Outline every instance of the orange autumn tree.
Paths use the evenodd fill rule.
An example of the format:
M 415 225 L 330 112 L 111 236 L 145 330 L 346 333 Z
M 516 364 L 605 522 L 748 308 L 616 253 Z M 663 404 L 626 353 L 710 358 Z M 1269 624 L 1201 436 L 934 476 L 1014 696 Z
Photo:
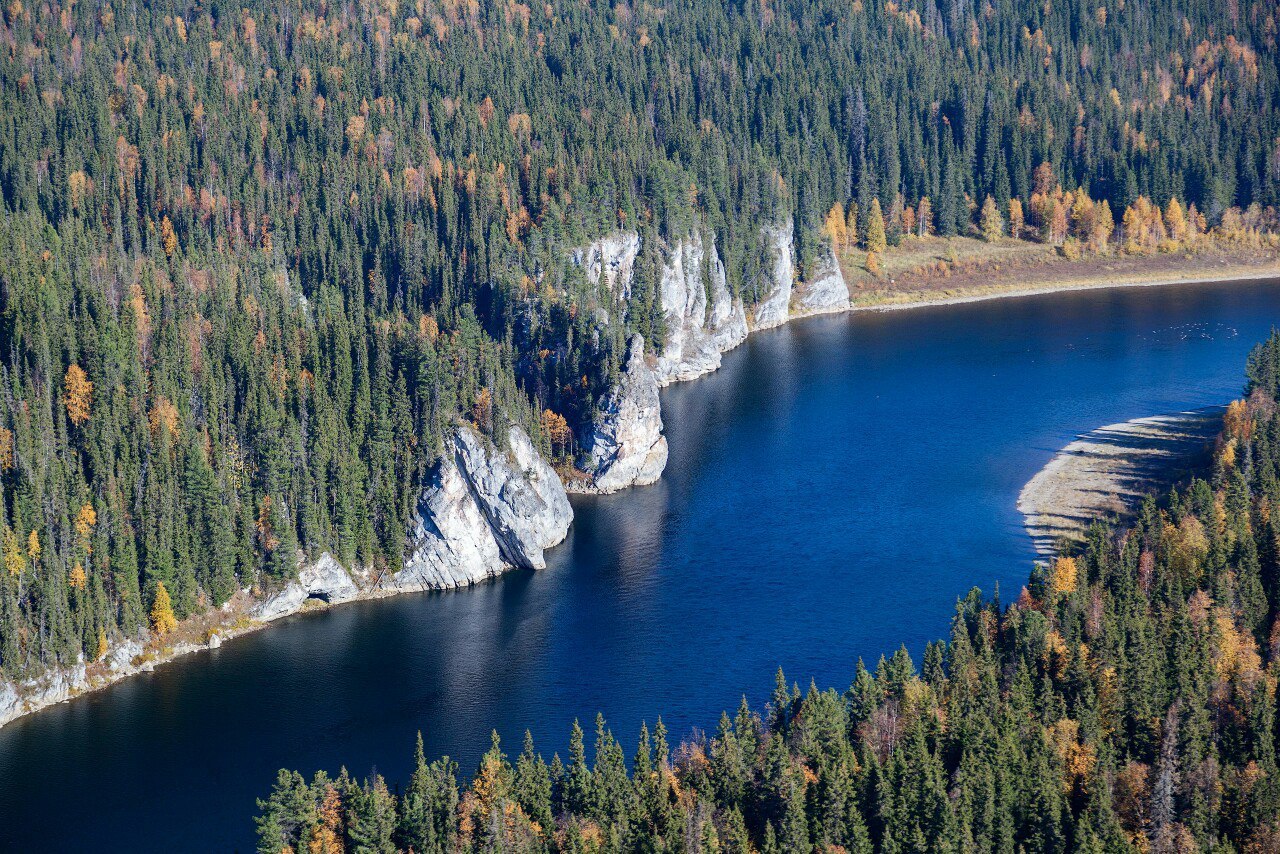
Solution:
M 311 837 L 309 849 L 315 854 L 340 854 L 344 851 L 343 806 L 337 788 L 328 784 L 317 810 L 316 817 L 317 821 Z
M 17 577 L 21 575 L 26 565 L 26 556 L 23 551 L 18 534 L 6 526 L 3 532 L 3 563 L 10 576 Z
M 831 242 L 833 251 L 842 251 L 848 244 L 848 223 L 841 204 L 837 201 L 829 211 L 824 222 L 824 231 Z
M 83 590 L 87 584 L 87 575 L 80 561 L 76 563 L 68 575 L 68 583 L 71 588 L 79 590 Z
M 1066 594 L 1076 591 L 1078 575 L 1078 565 L 1074 557 L 1068 556 L 1057 557 L 1053 563 L 1050 578 L 1050 588 L 1055 593 Z
M 547 408 L 541 415 L 541 425 L 544 433 L 552 446 L 553 454 L 560 455 L 566 454 L 572 437 L 572 432 L 568 425 L 567 420 L 561 415 Z
M 92 395 L 94 385 L 88 378 L 83 369 L 74 363 L 68 368 L 64 378 L 64 398 L 68 416 L 73 423 L 78 426 L 86 422 L 90 418 Z
M 1025 225 L 1025 218 L 1021 202 L 1018 198 L 1010 198 L 1008 202 L 1009 223 L 1011 236 L 1016 239 L 1020 239 Z
M 984 240 L 991 242 L 998 240 L 1002 235 L 1004 230 L 1004 223 L 993 197 L 988 194 L 981 209 L 980 228 Z
M 87 502 L 78 510 L 74 525 L 78 545 L 86 551 L 91 551 L 90 542 L 93 530 L 97 523 L 97 512 L 91 503 Z
M 161 221 L 161 236 L 162 246 L 166 257 L 172 257 L 177 248 L 178 243 L 172 222 L 166 214 Z

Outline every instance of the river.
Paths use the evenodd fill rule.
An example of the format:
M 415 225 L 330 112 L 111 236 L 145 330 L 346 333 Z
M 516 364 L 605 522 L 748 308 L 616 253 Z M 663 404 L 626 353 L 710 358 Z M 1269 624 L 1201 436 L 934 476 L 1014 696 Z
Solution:
M 567 543 L 551 551 L 546 571 L 514 573 L 470 590 L 362 602 L 296 618 L 0 728 L 0 851 L 251 851 L 256 797 L 266 794 L 278 768 L 378 771 L 393 781 L 407 778 L 415 733 L 422 730 L 429 755 L 450 754 L 470 773 L 496 727 L 513 755 L 527 727 L 547 756 L 566 747 L 570 722 L 604 713 L 629 754 L 641 721 L 662 717 L 676 739 L 714 724 L 744 694 L 759 708 L 780 665 L 800 685 L 847 687 L 859 656 L 870 665 L 903 643 L 917 655 L 927 640 L 945 636 L 956 598 L 975 585 L 1015 597 L 1034 558 L 1014 503 L 1023 484 L 1078 432 L 1135 417 L 1223 402 L 1240 391 L 1245 353 L 1280 320 L 1280 281 L 1063 293 L 925 309 L 816 318 L 752 336 L 715 374 L 662 392 L 672 458 L 661 483 L 610 497 L 575 499 L 576 519 Z

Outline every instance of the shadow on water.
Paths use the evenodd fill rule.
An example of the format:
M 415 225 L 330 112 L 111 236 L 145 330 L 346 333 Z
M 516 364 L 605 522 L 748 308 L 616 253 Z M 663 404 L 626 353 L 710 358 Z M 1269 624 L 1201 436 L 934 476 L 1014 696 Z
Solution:
M 873 660 L 904 642 L 912 651 L 945 634 L 956 597 L 975 584 L 1016 593 L 1034 555 L 1014 504 L 1021 487 L 1057 450 L 1081 432 L 1132 418 L 1222 402 L 1239 392 L 1244 354 L 1280 317 L 1280 288 L 1257 283 L 1076 293 L 914 311 L 821 318 L 755 336 L 714 375 L 662 393 L 671 449 L 669 470 L 661 483 L 607 498 L 579 498 L 570 540 L 550 553 L 546 571 L 517 573 L 466 591 L 359 603 L 301 617 L 0 729 L 0 846 L 3 850 L 248 851 L 253 847 L 251 817 L 279 767 L 407 777 L 415 732 L 422 730 L 428 754 L 450 754 L 468 774 L 496 728 L 512 753 L 528 727 L 545 753 L 565 749 L 570 723 L 603 712 L 625 743 L 661 713 L 676 738 L 713 723 L 745 693 L 757 706 L 766 697 L 777 665 L 802 684 L 846 686 L 858 656 Z

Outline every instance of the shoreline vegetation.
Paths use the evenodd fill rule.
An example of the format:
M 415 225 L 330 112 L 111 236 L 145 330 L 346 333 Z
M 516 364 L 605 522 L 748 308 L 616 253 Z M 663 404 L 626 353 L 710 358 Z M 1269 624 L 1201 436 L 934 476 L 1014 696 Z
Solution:
M 1183 852 L 1222 849 L 1255 854 L 1280 850 L 1280 767 L 1276 692 L 1280 677 L 1280 424 L 1280 331 L 1249 354 L 1244 395 L 1221 410 L 1131 422 L 1094 432 L 1091 443 L 1161 441 L 1190 430 L 1184 446 L 1215 434 L 1205 465 L 1158 496 L 1148 493 L 1131 520 L 1120 528 L 1095 515 L 1081 543 L 1032 569 L 1028 582 L 1008 605 L 975 589 L 958 599 L 949 639 L 927 644 L 919 670 L 905 646 L 868 669 L 860 659 L 846 691 L 791 685 L 779 669 L 770 703 L 756 712 L 743 700 L 735 714 L 723 713 L 713 735 L 696 731 L 674 746 L 660 718 L 652 731 L 642 724 L 632 764 L 602 717 L 596 715 L 594 755 L 589 762 L 582 726 L 573 723 L 567 758 L 544 759 L 527 731 L 518 757 L 510 759 L 496 733 L 473 775 L 464 778 L 448 757 L 428 762 L 419 736 L 413 774 L 394 790 L 375 770 L 368 778 L 281 770 L 255 818 L 260 853 L 308 850 L 584 852 L 678 850 L 711 854 L 940 851 Z
M 851 310 L 898 310 L 1081 290 L 1167 286 L 1219 281 L 1223 282 L 1280 278 L 1280 249 L 1261 245 L 1247 248 L 1216 244 L 1195 251 L 1145 255 L 1085 255 L 1070 259 L 1043 243 L 1004 238 L 992 243 L 972 238 L 906 238 L 902 247 L 886 254 L 883 274 L 874 277 L 864 270 L 866 252 L 847 252 L 840 258 L 850 293 Z
M 902 310 L 1078 290 L 1241 281 L 1280 277 L 1280 253 L 1262 250 L 1260 255 L 1216 251 L 1199 259 L 1203 262 L 1192 274 L 1169 278 L 1165 272 L 1170 256 L 1148 256 L 1110 261 L 1126 261 L 1122 280 L 1111 280 L 1091 262 L 1065 259 L 1040 244 L 1009 240 L 1004 244 L 1023 256 L 1020 264 L 990 260 L 990 245 L 976 240 L 910 239 L 908 249 L 936 254 L 952 252 L 952 268 L 959 271 L 954 280 L 907 272 L 877 291 L 868 287 L 864 276 L 846 274 L 853 296 L 849 307 L 839 312 Z M 220 608 L 200 611 L 181 621 L 161 638 L 151 635 L 129 640 L 98 661 L 84 664 L 82 672 L 53 671 L 17 685 L 0 685 L 17 691 L 17 699 L 8 701 L 9 715 L 0 714 L 0 727 L 46 708 L 81 697 L 196 653 L 220 647 L 225 642 L 271 626 L 273 621 L 254 620 L 250 612 L 265 599 L 243 589 Z M 977 286 L 963 283 L 1010 271 L 1039 270 L 1041 278 L 1030 287 L 974 291 Z M 359 593 L 341 603 L 373 600 L 415 591 L 370 587 L 358 574 Z M 297 617 L 336 606 L 311 597 Z M 788 316 L 787 323 L 804 320 L 817 315 Z M 841 260 L 848 266 L 852 252 Z

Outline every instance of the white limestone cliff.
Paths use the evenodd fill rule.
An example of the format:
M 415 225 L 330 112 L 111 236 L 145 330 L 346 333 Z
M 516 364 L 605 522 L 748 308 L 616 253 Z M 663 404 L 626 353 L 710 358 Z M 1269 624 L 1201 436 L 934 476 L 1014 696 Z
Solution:
M 82 692 L 89 687 L 84 660 L 80 658 L 73 666 L 63 669 L 52 669 L 39 677 L 18 685 L 7 682 L 0 682 L 0 726 L 29 712 L 64 701 Z
M 755 307 L 752 329 L 767 329 L 783 324 L 789 319 L 792 288 L 795 273 L 793 239 L 793 222 L 789 219 L 782 224 L 765 227 L 762 232 L 770 260 L 767 276 L 768 293 Z
M 829 246 L 824 246 L 823 252 L 817 263 L 812 276 L 796 292 L 794 299 L 796 314 L 809 315 L 845 311 L 851 306 L 848 288 L 839 264 Z
M 589 281 L 597 285 L 603 284 L 615 300 L 625 303 L 630 298 L 634 264 L 640 249 L 640 237 L 635 231 L 624 231 L 605 236 L 584 247 L 576 249 L 570 254 L 573 262 L 584 268 Z
M 402 569 L 383 583 L 386 588 L 397 590 L 437 589 L 467 586 L 513 568 L 545 568 L 544 550 L 564 540 L 573 517 L 565 490 L 554 470 L 542 458 L 525 432 L 514 426 L 508 432 L 508 451 L 492 447 L 472 428 L 464 425 L 457 430 L 428 487 L 422 492 L 416 517 L 412 550 Z
M 661 298 L 667 330 L 662 352 L 654 370 L 660 386 L 691 379 L 719 368 L 722 354 L 740 344 L 747 336 L 746 315 L 741 300 L 735 300 L 729 290 L 724 266 L 712 238 L 708 253 L 705 249 L 701 234 L 695 230 L 688 237 L 678 241 L 671 247 L 663 266 L 661 277 Z
M 651 484 L 659 478 L 666 465 L 668 450 L 661 416 L 657 377 L 645 360 L 643 338 L 637 334 L 630 342 L 626 364 L 616 387 L 604 396 L 600 403 L 600 416 L 586 444 L 587 466 L 591 479 L 589 483 L 572 485 L 578 492 L 609 493 L 634 485 Z
M 334 604 L 355 599 L 360 593 L 360 589 L 347 572 L 330 553 L 324 552 L 315 563 L 302 567 L 297 579 L 253 609 L 252 616 L 260 621 L 267 622 L 298 612 L 309 599 L 316 599 L 328 604 Z

